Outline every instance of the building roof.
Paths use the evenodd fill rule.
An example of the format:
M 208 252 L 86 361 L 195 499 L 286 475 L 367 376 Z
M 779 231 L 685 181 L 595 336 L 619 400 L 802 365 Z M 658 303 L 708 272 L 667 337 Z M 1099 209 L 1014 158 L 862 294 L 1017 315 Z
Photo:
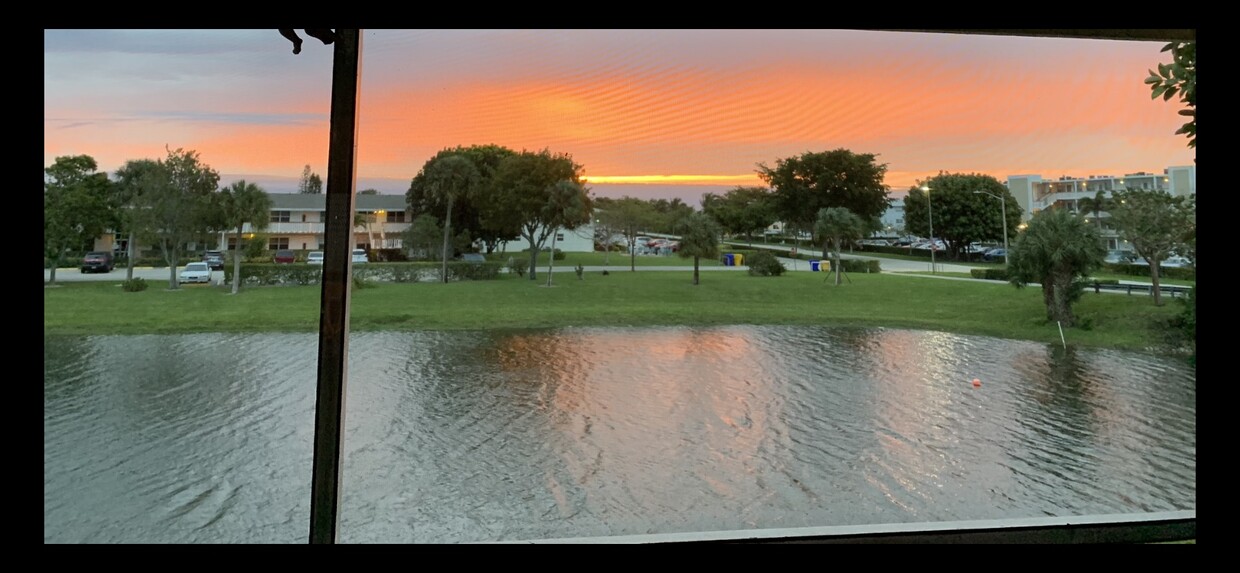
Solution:
M 269 193 L 273 210 L 325 211 L 326 194 L 280 193 Z M 390 210 L 401 211 L 408 209 L 405 195 L 382 194 L 372 195 L 357 195 L 355 208 L 360 211 Z

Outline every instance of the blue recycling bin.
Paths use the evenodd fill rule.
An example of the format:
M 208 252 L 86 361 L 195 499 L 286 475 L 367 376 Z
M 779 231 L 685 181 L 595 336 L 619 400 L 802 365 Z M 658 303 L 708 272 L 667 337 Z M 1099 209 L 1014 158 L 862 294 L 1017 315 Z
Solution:
M 809 261 L 812 272 L 816 272 L 820 271 L 820 260 L 811 260 Z
M 726 254 L 724 254 L 723 261 L 724 266 L 734 266 L 735 264 L 734 256 L 731 252 Z

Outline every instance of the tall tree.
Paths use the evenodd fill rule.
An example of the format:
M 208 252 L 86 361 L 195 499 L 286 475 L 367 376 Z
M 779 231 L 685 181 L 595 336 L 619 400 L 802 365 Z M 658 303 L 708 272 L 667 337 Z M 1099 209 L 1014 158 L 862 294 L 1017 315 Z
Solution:
M 165 172 L 156 159 L 129 160 L 116 173 L 116 182 L 115 186 L 119 209 L 118 218 L 118 230 L 128 232 L 126 280 L 133 280 L 134 261 L 137 257 L 136 238 L 140 231 L 139 226 L 144 219 L 137 210 L 142 203 L 144 195 L 164 184 Z
M 1160 264 L 1175 252 L 1184 248 L 1187 233 L 1195 227 L 1195 207 L 1188 197 L 1175 196 L 1162 191 L 1130 189 L 1114 193 L 1111 198 L 1115 203 L 1112 207 L 1110 219 L 1123 238 L 1133 245 L 1134 251 L 1148 262 L 1153 286 L 1152 291 L 1154 305 L 1161 305 L 1160 288 Z
M 603 225 L 617 230 L 625 236 L 628 242 L 630 256 L 631 272 L 635 272 L 636 238 L 640 233 L 647 231 L 658 215 L 654 210 L 650 203 L 637 198 L 625 196 L 621 198 L 608 201 L 606 205 L 600 207 L 597 213 L 597 218 L 601 220 Z
M 434 254 L 434 245 L 442 231 L 435 216 L 428 213 L 424 213 L 414 218 L 409 227 L 403 234 L 403 244 L 407 246 L 409 258 L 414 259 L 424 255 L 426 259 L 433 260 Z
M 309 163 L 304 168 L 299 184 L 298 191 L 303 194 L 322 194 L 323 184 L 321 177 L 316 173 L 312 172 Z
M 163 172 L 160 185 L 143 194 L 135 214 L 144 219 L 139 226 L 148 241 L 158 245 L 169 269 L 169 289 L 178 289 L 177 269 L 186 243 L 207 239 L 210 232 L 218 229 L 219 218 L 213 216 L 213 196 L 218 186 L 219 174 L 201 161 L 196 151 L 179 149 L 168 149 L 166 158 L 158 161 Z
M 1092 215 L 1096 222 L 1100 232 L 1102 231 L 1103 227 L 1100 215 L 1105 212 L 1109 213 L 1113 201 L 1107 196 L 1107 192 L 1102 190 L 1098 190 L 1093 198 L 1086 197 L 1078 200 L 1078 208 L 1081 213 L 1088 215 Z
M 406 195 L 410 213 L 414 214 L 446 212 L 443 196 L 430 192 L 427 174 L 435 163 L 447 157 L 466 157 L 477 168 L 480 181 L 470 196 L 455 198 L 450 223 L 452 228 L 469 232 L 470 236 L 481 240 L 487 253 L 493 252 L 501 242 L 516 240 L 519 236 L 519 228 L 515 226 L 506 227 L 501 224 L 509 221 L 505 217 L 487 218 L 483 216 L 485 208 L 493 205 L 491 181 L 500 162 L 505 158 L 516 154 L 513 150 L 498 145 L 472 145 L 443 149 L 425 163 L 420 171 L 412 180 Z
M 669 199 L 654 199 L 648 200 L 655 215 L 648 231 L 669 234 L 675 234 L 677 223 L 695 211 L 693 207 L 683 202 L 679 197 Z
M 676 230 L 680 235 L 680 247 L 677 254 L 683 258 L 693 257 L 693 285 L 700 285 L 699 274 L 700 261 L 701 257 L 714 258 L 719 256 L 719 243 L 721 238 L 722 229 L 715 219 L 703 212 L 694 212 L 682 219 L 677 225 Z
M 561 180 L 553 184 L 549 192 L 547 201 L 543 209 L 544 213 L 543 220 L 554 222 L 557 227 L 573 228 L 587 223 L 591 220 L 592 208 L 588 193 L 581 184 L 570 180 Z M 547 282 L 549 288 L 552 284 L 552 280 L 558 232 L 551 235 L 551 241 Z
M 234 230 L 235 246 L 233 253 L 234 268 L 231 294 L 238 294 L 241 281 L 241 264 L 243 253 L 243 226 L 249 222 L 254 230 L 261 230 L 266 228 L 270 220 L 272 201 L 266 192 L 256 184 L 240 180 L 221 190 L 217 197 L 219 218 L 222 228 Z
M 484 218 L 492 228 L 518 228 L 520 236 L 528 242 L 530 251 L 529 279 L 535 280 L 538 254 L 546 243 L 546 239 L 561 228 L 573 229 L 589 222 L 592 210 L 588 193 L 581 183 L 580 175 L 582 167 L 566 154 L 552 154 L 549 150 L 537 152 L 526 151 L 504 158 L 492 178 L 489 199 Z M 560 182 L 569 182 L 575 186 L 573 201 L 564 202 L 556 190 L 566 188 Z
M 97 172 L 97 162 L 87 155 L 57 157 L 52 165 L 45 169 L 44 210 L 44 251 L 50 262 L 50 283 L 55 283 L 56 271 L 67 250 L 83 248 L 105 231 L 115 218 L 111 193 L 111 184 L 106 173 Z
M 1173 60 L 1170 64 L 1158 64 L 1158 71 L 1150 70 L 1145 82 L 1150 86 L 1152 100 L 1161 96 L 1165 102 L 1178 94 L 1181 102 L 1188 106 L 1178 114 L 1191 118 L 1174 133 L 1185 135 L 1189 138 L 1188 147 L 1195 148 L 1196 123 L 1195 118 L 1195 49 L 1196 41 L 1190 42 L 1175 42 L 1164 45 L 1162 52 L 1171 51 Z
M 883 183 L 887 166 L 876 162 L 876 154 L 857 153 L 841 148 L 825 152 L 811 152 L 785 159 L 778 159 L 774 167 L 759 163 L 758 176 L 772 188 L 772 201 L 776 215 L 788 225 L 800 231 L 810 231 L 821 208 L 843 207 L 866 219 L 880 217 L 887 209 L 890 203 L 888 186 Z
M 761 232 L 777 220 L 773 205 L 773 199 L 768 188 L 739 186 L 721 195 L 710 193 L 704 194 L 702 200 L 703 210 L 720 224 L 723 231 L 733 235 L 744 234 L 750 244 L 755 232 Z
M 1006 228 L 1011 238 L 1020 222 L 1022 210 L 1006 186 L 990 175 L 941 173 L 910 188 L 904 200 L 906 229 L 920 236 L 929 237 L 931 221 L 935 238 L 944 240 L 950 257 L 958 260 L 963 249 L 975 241 L 986 240 L 1002 241 L 1005 227 L 1003 218 L 1006 210 Z M 923 186 L 930 189 L 928 198 Z M 996 201 L 994 197 L 1003 197 L 1004 201 Z M 982 191 L 992 196 L 987 196 L 975 191 Z
M 820 209 L 815 224 L 814 233 L 823 243 L 824 255 L 832 245 L 833 263 L 835 274 L 835 285 L 839 287 L 841 276 L 841 246 L 844 241 L 858 239 L 866 235 L 871 225 L 857 215 L 845 208 L 835 207 Z
M 1018 288 L 1034 282 L 1040 282 L 1047 311 L 1047 319 L 1070 327 L 1076 323 L 1071 306 L 1082 294 L 1082 279 L 1101 265 L 1105 252 L 1096 228 L 1068 210 L 1051 208 L 1037 212 L 1028 223 L 1025 231 L 1019 234 L 1009 253 L 1009 281 Z
M 471 160 L 460 154 L 443 157 L 428 165 L 424 171 L 427 193 L 445 205 L 442 254 L 442 267 L 441 278 L 444 283 L 448 282 L 447 264 L 451 256 L 450 245 L 452 213 L 453 203 L 458 200 L 463 200 L 471 196 L 481 180 L 480 173 Z

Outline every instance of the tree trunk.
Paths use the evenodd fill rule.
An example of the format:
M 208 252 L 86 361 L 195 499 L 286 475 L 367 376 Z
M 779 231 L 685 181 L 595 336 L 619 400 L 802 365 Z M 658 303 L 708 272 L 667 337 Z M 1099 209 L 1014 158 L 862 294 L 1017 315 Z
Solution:
M 1070 293 L 1071 285 L 1074 278 L 1071 274 L 1065 274 L 1054 277 L 1055 285 L 1053 296 L 1054 310 L 1055 320 L 1068 327 L 1073 326 L 1075 322 L 1068 297 Z
M 129 238 L 127 246 L 127 281 L 132 281 L 133 277 L 133 272 L 135 264 L 135 234 L 132 230 L 129 234 Z
M 1155 306 L 1160 306 L 1162 305 L 1160 293 L 1160 265 L 1161 261 L 1150 261 L 1152 285 L 1151 295 Z
M 240 225 L 237 229 L 235 245 L 233 256 L 234 270 L 231 288 L 231 293 L 235 295 L 239 293 L 239 286 L 242 279 L 240 269 L 241 269 L 242 245 L 242 228 Z
M 47 284 L 55 284 L 56 274 L 57 269 L 61 261 L 62 255 L 58 255 L 57 257 L 49 261 L 50 272 L 49 281 Z
M 1055 288 L 1052 277 L 1049 275 L 1042 278 L 1041 285 L 1043 293 L 1044 304 L 1046 308 L 1046 316 L 1048 321 L 1056 321 L 1054 308 L 1055 306 Z
M 448 202 L 447 211 L 445 218 L 442 261 L 442 267 L 441 274 L 442 282 L 446 284 L 448 281 L 447 267 L 450 231 L 451 220 L 450 218 L 452 206 L 452 199 L 450 195 Z
M 538 246 L 536 245 L 531 232 L 531 236 L 527 237 L 530 245 L 529 280 L 533 281 L 536 280 L 536 271 L 538 250 Z
M 834 265 L 835 267 L 835 286 L 839 286 L 841 283 L 841 275 L 840 252 L 840 244 L 838 240 L 837 240 L 836 244 Z
M 547 281 L 547 285 L 548 287 L 552 286 L 552 275 L 554 263 L 554 259 L 556 240 L 557 236 L 553 233 L 552 238 L 551 253 L 549 259 L 549 265 Z
M 179 262 L 179 256 L 176 256 L 176 250 L 172 248 L 172 257 L 170 257 L 169 249 L 166 239 L 161 241 L 161 250 L 163 254 L 170 271 L 169 290 L 176 290 L 180 287 L 177 280 L 176 269 Z
M 629 242 L 630 246 L 631 272 L 635 272 L 635 260 L 636 246 L 636 242 L 634 237 L 630 237 Z
M 693 285 L 699 285 L 699 265 L 700 257 L 695 255 L 694 260 Z

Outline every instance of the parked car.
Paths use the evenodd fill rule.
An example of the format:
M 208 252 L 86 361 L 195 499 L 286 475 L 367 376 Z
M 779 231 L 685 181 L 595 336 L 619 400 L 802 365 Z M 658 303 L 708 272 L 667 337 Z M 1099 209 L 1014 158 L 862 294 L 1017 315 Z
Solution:
M 352 261 L 354 264 L 363 263 L 368 263 L 369 261 L 366 251 L 363 249 L 354 249 L 352 252 Z
M 461 255 L 460 260 L 466 262 L 477 264 L 485 263 L 486 259 L 484 255 L 480 253 L 465 253 Z
M 207 262 L 191 262 L 186 265 L 179 275 L 179 281 L 183 283 L 209 283 L 211 279 L 211 270 Z
M 273 259 L 273 263 L 293 263 L 297 260 L 294 251 L 286 249 L 276 250 Z
M 1005 258 L 1006 250 L 1002 248 L 995 248 L 987 251 L 982 255 L 982 261 L 991 262 L 1003 261 Z
M 1168 257 L 1164 262 L 1160 263 L 1160 267 L 1174 268 L 1181 267 L 1192 266 L 1192 262 L 1187 258 L 1182 256 L 1175 255 Z
M 80 273 L 99 272 L 111 272 L 114 268 L 114 258 L 112 252 L 97 251 L 99 252 L 89 252 L 84 257 L 80 269 Z
M 1135 262 L 1137 256 L 1132 251 L 1124 250 L 1110 250 L 1104 259 L 1104 262 L 1115 264 L 1126 264 Z
M 309 264 L 318 265 L 322 265 L 324 262 L 324 252 L 320 251 L 316 251 L 308 253 L 306 261 Z
M 222 251 L 216 251 L 208 251 L 204 254 L 203 261 L 206 262 L 211 270 L 222 270 L 224 266 L 224 255 Z

